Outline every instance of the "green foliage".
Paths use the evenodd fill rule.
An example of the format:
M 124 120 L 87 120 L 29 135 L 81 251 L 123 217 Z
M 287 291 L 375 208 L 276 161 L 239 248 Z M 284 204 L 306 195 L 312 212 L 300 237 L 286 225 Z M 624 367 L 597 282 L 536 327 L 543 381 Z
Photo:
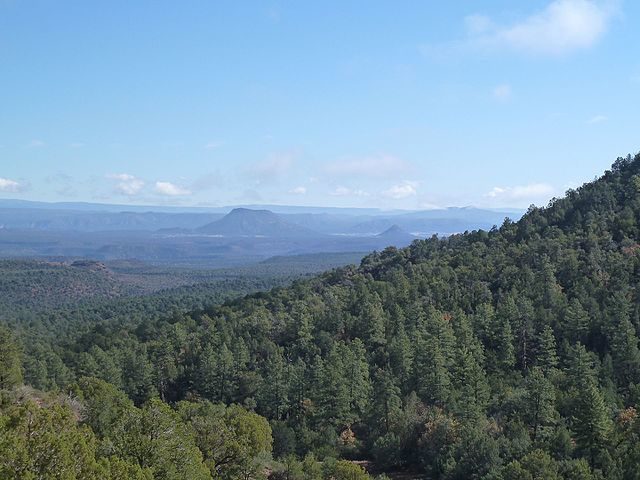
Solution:
M 558 414 L 555 409 L 555 394 L 553 386 L 549 380 L 544 375 L 543 370 L 539 367 L 535 367 L 530 373 L 526 380 L 525 386 L 526 390 L 523 407 L 523 413 L 526 421 L 532 431 L 532 441 L 536 441 L 541 430 L 546 426 L 550 426 L 556 419 Z
M 333 475 L 332 477 L 336 480 L 367 480 L 370 478 L 363 468 L 351 462 L 345 461 L 338 461 L 335 466 L 333 470 Z
M 77 390 L 80 398 L 84 405 L 83 412 L 83 420 L 93 431 L 100 439 L 109 438 L 113 433 L 114 426 L 124 418 L 129 416 L 133 410 L 133 403 L 125 394 L 106 382 L 95 378 L 85 377 L 80 379 L 77 386 L 73 386 L 71 390 Z
M 532 207 L 518 223 L 507 220 L 499 228 L 419 241 L 404 249 L 390 248 L 367 256 L 358 267 L 345 267 L 280 288 L 186 313 L 165 303 L 114 303 L 97 314 L 68 311 L 22 323 L 15 334 L 24 346 L 25 380 L 46 389 L 59 389 L 78 379 L 73 389 L 86 410 L 83 429 L 92 428 L 101 469 L 113 456 L 156 477 L 253 478 L 261 476 L 271 451 L 272 424 L 280 478 L 319 478 L 319 458 L 323 478 L 367 478 L 357 465 L 330 457 L 371 458 L 380 466 L 413 470 L 435 479 L 634 478 L 640 466 L 637 416 L 634 409 L 640 401 L 640 225 L 640 195 L 637 187 L 640 158 L 619 159 L 603 177 L 551 202 L 546 208 Z M 177 412 L 161 400 L 178 405 Z
M 210 471 L 204 464 L 202 452 L 197 447 L 194 433 L 190 426 L 182 422 L 180 416 L 167 405 L 157 399 L 152 399 L 140 409 L 129 410 L 119 419 L 111 437 L 113 444 L 113 451 L 117 456 L 151 470 L 155 479 L 174 480 L 183 478 L 198 479 L 210 479 Z
M 21 351 L 11 331 L 0 324 L 0 390 L 10 389 L 22 383 Z
M 207 402 L 181 402 L 178 406 L 178 411 L 183 420 L 189 423 L 195 434 L 195 442 L 204 456 L 205 462 L 215 478 L 227 479 L 246 478 L 257 478 L 261 476 L 272 449 L 272 430 L 266 419 L 237 405 L 226 406 Z
M 78 425 L 72 411 L 68 408 L 55 402 L 44 408 L 38 404 L 42 402 L 39 398 L 37 404 L 33 399 L 5 407 L 0 414 L 0 478 L 20 480 L 27 479 L 89 479 L 101 477 L 102 467 L 97 461 L 95 453 L 96 443 L 95 437 L 89 428 Z

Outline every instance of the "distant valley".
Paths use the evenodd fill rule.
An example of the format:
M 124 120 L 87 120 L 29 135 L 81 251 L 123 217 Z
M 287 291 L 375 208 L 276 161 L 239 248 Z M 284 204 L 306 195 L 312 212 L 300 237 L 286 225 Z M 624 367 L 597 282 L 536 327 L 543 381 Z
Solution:
M 75 203 L 56 204 L 10 200 L 0 200 L 0 257 L 49 259 L 93 259 L 103 261 L 133 259 L 154 265 L 206 268 L 223 268 L 260 262 L 274 256 L 304 255 L 321 253 L 360 252 L 383 249 L 389 246 L 404 247 L 415 239 L 436 235 L 442 236 L 500 225 L 506 216 L 516 221 L 524 212 L 481 209 L 471 207 L 416 211 L 382 211 L 374 209 L 347 209 L 282 206 L 257 206 L 209 208 L 144 207 Z

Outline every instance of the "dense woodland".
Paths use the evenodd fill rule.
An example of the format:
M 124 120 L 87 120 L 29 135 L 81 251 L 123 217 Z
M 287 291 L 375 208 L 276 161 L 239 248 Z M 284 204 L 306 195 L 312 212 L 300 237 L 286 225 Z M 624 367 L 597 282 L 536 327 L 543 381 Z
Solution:
M 188 296 L 199 299 L 199 303 L 192 306 L 216 303 L 245 294 L 291 283 L 295 279 L 315 274 L 360 260 L 365 254 L 348 252 L 323 255 L 313 254 L 284 257 L 274 257 L 265 261 L 231 268 L 198 269 L 175 266 L 157 266 L 134 260 L 124 260 L 105 262 L 85 260 L 8 259 L 0 260 L 0 321 L 22 316 L 31 317 L 44 311 L 49 313 L 62 307 L 73 308 L 119 303 L 108 300 L 152 296 L 168 299 L 173 303 L 188 306 L 182 299 Z
M 26 325 L 15 322 L 0 331 L 0 390 L 0 478 L 50 478 L 42 472 L 61 471 L 57 478 L 252 479 L 269 475 L 275 479 L 367 478 L 361 467 L 346 460 L 367 460 L 380 472 L 405 472 L 427 479 L 640 479 L 640 357 L 640 157 L 619 158 L 602 177 L 541 208 L 532 207 L 517 224 L 508 220 L 499 228 L 415 242 L 405 249 L 390 248 L 367 256 L 358 267 L 343 267 L 315 277 L 187 314 L 180 311 L 127 316 L 95 323 L 71 316 L 36 317 Z

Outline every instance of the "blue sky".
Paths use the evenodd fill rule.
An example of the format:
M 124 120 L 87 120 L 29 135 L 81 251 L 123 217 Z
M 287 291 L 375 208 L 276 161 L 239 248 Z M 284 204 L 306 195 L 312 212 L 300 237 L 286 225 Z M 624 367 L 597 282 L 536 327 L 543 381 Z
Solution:
M 303 2 L 120 1 L 98 2 L 0 0 L 0 197 L 52 201 L 84 201 L 134 204 L 209 205 L 264 203 L 418 209 L 445 206 L 519 207 L 546 203 L 548 199 L 597 176 L 618 157 L 639 150 L 637 111 L 640 101 L 640 2 L 571 0 L 417 2 L 347 1 Z

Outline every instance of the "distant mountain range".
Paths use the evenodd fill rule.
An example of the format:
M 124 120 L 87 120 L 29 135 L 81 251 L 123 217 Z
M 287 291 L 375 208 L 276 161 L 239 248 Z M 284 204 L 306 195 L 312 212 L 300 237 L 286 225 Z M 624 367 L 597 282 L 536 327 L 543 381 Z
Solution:
M 335 234 L 376 235 L 395 225 L 412 234 L 422 236 L 437 234 L 446 235 L 480 228 L 488 229 L 495 225 L 500 225 L 507 216 L 516 221 L 524 211 L 482 209 L 470 207 L 417 211 L 383 211 L 376 209 L 344 209 L 328 207 L 268 206 L 201 208 L 191 207 L 133 206 L 81 203 L 51 203 L 0 199 L 0 228 L 25 230 L 94 232 L 103 231 L 128 231 L 191 230 L 202 233 L 238 236 L 252 236 L 256 235 L 304 237 L 314 234 Z
M 148 211 L 118 211 L 122 206 L 91 204 L 49 204 L 0 200 L 0 257 L 52 259 L 57 260 L 93 259 L 103 261 L 134 259 L 158 265 L 175 265 L 200 268 L 216 268 L 249 264 L 262 261 L 273 256 L 305 255 L 322 253 L 327 254 L 381 250 L 388 246 L 402 247 L 410 244 L 413 240 L 437 234 L 442 236 L 501 224 L 506 216 L 517 219 L 521 213 L 468 208 L 453 208 L 410 212 L 404 211 L 383 212 L 375 209 L 312 209 L 303 212 L 302 207 L 278 207 L 288 213 L 275 212 L 269 209 L 240 207 L 216 212 L 204 209 L 188 211 L 152 211 L 157 207 L 147 207 Z

